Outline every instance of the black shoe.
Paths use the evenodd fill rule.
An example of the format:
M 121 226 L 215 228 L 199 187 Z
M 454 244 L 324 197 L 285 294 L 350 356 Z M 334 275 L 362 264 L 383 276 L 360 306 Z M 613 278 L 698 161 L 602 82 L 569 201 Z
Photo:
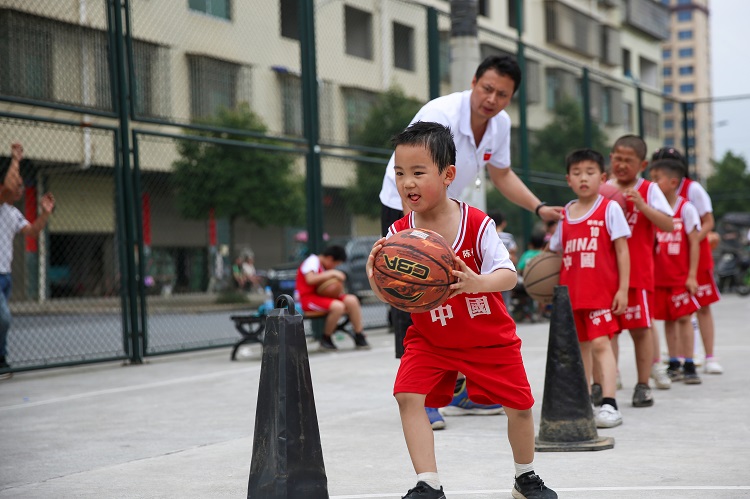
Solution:
M 369 349 L 371 348 L 369 344 L 366 339 L 365 335 L 362 333 L 354 333 L 353 336 L 354 341 L 357 349 Z
M 331 336 L 323 336 L 321 340 L 320 341 L 320 348 L 323 350 L 335 351 L 339 349 L 337 347 L 333 342 Z
M 633 407 L 649 407 L 653 405 L 654 401 L 652 396 L 651 391 L 648 385 L 643 383 L 638 383 L 635 387 L 632 402 Z
M 686 362 L 683 368 L 683 382 L 686 384 L 700 384 L 703 382 L 698 374 L 697 375 L 695 364 Z
M 11 378 L 13 374 L 10 370 L 10 367 L 8 363 L 3 360 L 1 361 L 0 362 L 0 380 L 4 380 L 9 379 Z
M 419 481 L 416 486 L 408 491 L 406 495 L 401 498 L 404 499 L 446 499 L 442 487 L 438 490 L 432 488 L 426 483 L 422 481 Z
M 523 474 L 516 478 L 512 492 L 512 497 L 516 499 L 557 499 L 558 495 L 551 489 L 545 486 L 541 478 L 532 471 Z

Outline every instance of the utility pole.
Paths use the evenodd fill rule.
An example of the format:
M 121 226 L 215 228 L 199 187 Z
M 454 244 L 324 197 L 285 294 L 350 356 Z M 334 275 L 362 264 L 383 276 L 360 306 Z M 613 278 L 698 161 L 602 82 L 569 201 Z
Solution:
M 477 0 L 451 0 L 451 37 L 450 44 L 451 88 L 453 92 L 463 91 L 470 88 L 470 84 L 480 60 L 480 55 L 477 31 L 477 13 L 478 9 Z M 486 212 L 486 171 L 481 169 L 478 185 L 467 186 L 459 197 L 466 202 Z

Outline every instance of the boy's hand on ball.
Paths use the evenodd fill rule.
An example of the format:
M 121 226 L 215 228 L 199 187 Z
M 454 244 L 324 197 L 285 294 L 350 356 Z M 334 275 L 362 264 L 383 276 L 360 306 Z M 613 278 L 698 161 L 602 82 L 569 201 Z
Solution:
M 453 270 L 451 274 L 459 280 L 450 286 L 451 292 L 448 299 L 452 298 L 457 295 L 463 293 L 476 293 L 481 291 L 481 278 L 479 274 L 475 273 L 472 269 L 468 267 L 464 261 L 457 257 L 454 258 L 460 270 Z
M 375 258 L 377 254 L 381 249 L 386 239 L 385 237 L 382 237 L 375 242 L 366 262 L 366 274 L 369 279 L 373 277 Z

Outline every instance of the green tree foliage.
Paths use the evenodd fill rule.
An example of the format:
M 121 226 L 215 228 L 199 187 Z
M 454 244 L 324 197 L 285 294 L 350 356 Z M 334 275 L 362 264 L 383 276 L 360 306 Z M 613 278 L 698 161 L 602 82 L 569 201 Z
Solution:
M 406 96 L 402 90 L 396 87 L 392 87 L 386 92 L 380 95 L 377 101 L 370 111 L 360 133 L 354 139 L 355 144 L 376 148 L 382 148 L 384 152 L 369 152 L 361 155 L 368 157 L 377 158 L 378 162 L 361 161 L 357 163 L 357 173 L 356 182 L 343 192 L 344 199 L 353 213 L 375 218 L 380 216 L 380 204 L 378 197 L 381 188 L 386 166 L 392 150 L 390 140 L 393 135 L 401 131 L 407 126 L 423 104 L 417 100 Z
M 729 212 L 750 212 L 750 175 L 744 156 L 734 154 L 730 151 L 725 154 L 721 161 L 715 163 L 715 172 L 707 181 L 707 190 L 712 200 L 714 215 L 717 221 L 725 214 Z
M 585 147 L 583 114 L 580 104 L 573 100 L 565 100 L 560 102 L 556 108 L 552 121 L 542 129 L 530 133 L 530 190 L 539 198 L 551 205 L 563 205 L 575 197 L 565 179 L 565 158 L 572 150 Z M 521 222 L 522 209 L 506 200 L 496 189 L 490 189 L 487 198 L 488 211 L 498 209 L 504 213 L 508 222 L 508 231 L 520 234 L 522 229 Z M 595 121 L 592 125 L 592 148 L 600 152 L 607 158 L 610 150 L 606 136 Z M 512 136 L 512 165 L 516 173 L 522 178 L 520 157 L 518 153 L 519 145 L 517 135 Z
M 189 134 L 240 141 L 249 143 L 247 147 L 216 144 L 185 139 L 178 141 L 177 148 L 180 158 L 173 163 L 174 172 L 172 180 L 176 195 L 177 208 L 184 217 L 192 219 L 206 219 L 211 208 L 215 210 L 215 217 L 225 217 L 232 221 L 240 217 L 259 226 L 301 224 L 304 220 L 304 196 L 303 179 L 293 174 L 294 157 L 288 153 L 256 148 L 250 144 L 282 145 L 271 139 L 249 137 L 238 134 L 219 132 L 190 131 Z M 200 123 L 224 128 L 264 133 L 268 130 L 260 118 L 250 110 L 249 105 L 243 103 L 235 109 L 222 109 L 213 117 Z

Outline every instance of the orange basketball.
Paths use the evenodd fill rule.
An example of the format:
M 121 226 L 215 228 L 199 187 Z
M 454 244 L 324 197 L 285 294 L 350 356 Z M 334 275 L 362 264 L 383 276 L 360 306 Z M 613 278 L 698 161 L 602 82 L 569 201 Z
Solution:
M 538 302 L 546 304 L 552 301 L 555 286 L 559 285 L 559 279 L 561 263 L 561 254 L 544 251 L 528 261 L 524 269 L 523 276 L 523 284 L 528 295 Z
M 449 286 L 456 281 L 451 271 L 458 268 L 454 260 L 455 256 L 451 247 L 440 234 L 426 229 L 415 228 L 401 231 L 387 239 L 382 248 L 375 256 L 374 269 L 374 280 L 381 294 L 389 304 L 401 310 L 414 313 L 429 311 L 443 304 L 450 294 Z
M 331 298 L 338 298 L 344 291 L 344 286 L 342 281 L 334 277 L 327 280 L 320 284 L 316 289 L 316 294 L 326 297 Z
M 716 249 L 719 245 L 721 240 L 720 236 L 717 232 L 711 231 L 706 236 L 709 242 L 711 249 Z
M 616 186 L 606 183 L 600 185 L 599 193 L 604 197 L 612 200 L 618 202 L 623 210 L 623 212 L 626 208 L 626 202 L 625 198 L 620 190 Z

